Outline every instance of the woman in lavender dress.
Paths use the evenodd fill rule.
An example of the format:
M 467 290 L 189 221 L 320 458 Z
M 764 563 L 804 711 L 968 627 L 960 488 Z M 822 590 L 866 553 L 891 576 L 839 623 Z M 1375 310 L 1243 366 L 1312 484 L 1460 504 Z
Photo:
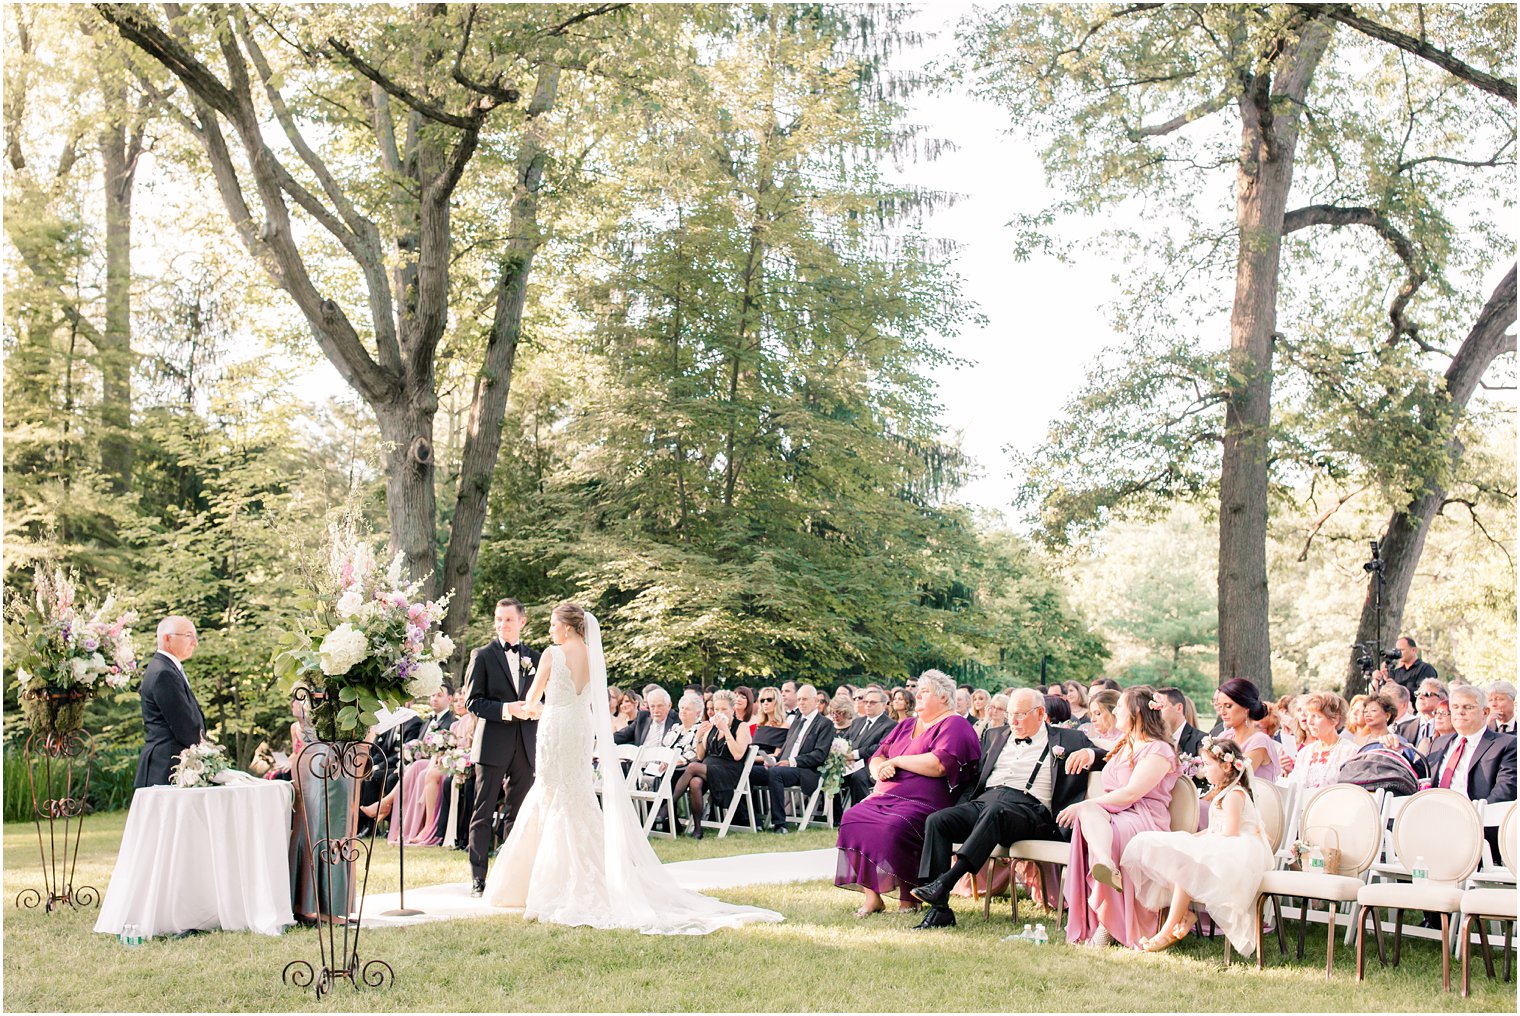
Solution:
M 1115 717 L 1123 737 L 1108 755 L 1101 777 L 1104 793 L 1062 809 L 1056 823 L 1074 829 L 1064 888 L 1069 908 L 1068 941 L 1105 945 L 1115 940 L 1133 948 L 1157 931 L 1159 914 L 1140 903 L 1132 889 L 1123 883 L 1120 867 L 1126 845 L 1140 832 L 1169 830 L 1171 792 L 1180 772 L 1175 749 L 1149 686 L 1134 686 L 1123 691 Z
M 836 885 L 863 891 L 867 902 L 855 912 L 859 918 L 885 909 L 883 896 L 896 892 L 900 911 L 917 906 L 911 891 L 917 884 L 925 821 L 931 813 L 954 804 L 962 787 L 975 781 L 982 750 L 972 724 L 954 712 L 955 685 L 946 675 L 930 669 L 917 682 L 916 715 L 901 721 L 886 737 L 868 764 L 876 787 L 870 795 L 844 813 L 839 826 Z

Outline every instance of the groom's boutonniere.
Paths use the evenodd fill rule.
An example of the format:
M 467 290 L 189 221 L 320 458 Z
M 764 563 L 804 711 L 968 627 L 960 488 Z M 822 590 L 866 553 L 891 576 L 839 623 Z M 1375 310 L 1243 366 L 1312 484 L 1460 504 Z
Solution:
M 1053 745 L 1051 750 L 1054 757 L 1058 759 L 1063 758 L 1067 752 L 1065 747 L 1058 744 L 1057 745 Z
M 521 655 L 520 664 L 520 668 L 525 675 L 534 676 L 536 669 L 533 658 L 525 653 Z

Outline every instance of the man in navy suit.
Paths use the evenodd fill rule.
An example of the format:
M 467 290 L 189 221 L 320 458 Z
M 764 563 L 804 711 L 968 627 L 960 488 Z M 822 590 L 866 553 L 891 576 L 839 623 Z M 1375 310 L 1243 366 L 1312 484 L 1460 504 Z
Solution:
M 472 652 L 464 680 L 468 710 L 478 718 L 472 752 L 476 775 L 476 789 L 467 847 L 472 871 L 472 896 L 482 896 L 494 831 L 492 819 L 505 781 L 507 785 L 503 837 L 510 833 L 521 805 L 534 780 L 537 721 L 512 717 L 507 705 L 527 698 L 540 655 L 519 641 L 526 614 L 519 600 L 501 599 L 495 607 L 494 622 L 497 639 Z
M 157 650 L 147 663 L 140 691 L 145 738 L 134 781 L 135 788 L 169 784 L 171 772 L 183 750 L 199 743 L 204 737 L 205 723 L 203 714 L 191 689 L 182 664 L 192 656 L 199 642 L 194 623 L 184 616 L 168 616 L 159 623 L 157 631 Z
M 1435 743 L 1430 756 L 1430 769 L 1437 786 L 1455 790 L 1474 801 L 1512 801 L 1516 799 L 1516 736 L 1487 730 L 1488 709 L 1481 690 L 1468 684 L 1449 687 L 1448 696 L 1453 732 Z

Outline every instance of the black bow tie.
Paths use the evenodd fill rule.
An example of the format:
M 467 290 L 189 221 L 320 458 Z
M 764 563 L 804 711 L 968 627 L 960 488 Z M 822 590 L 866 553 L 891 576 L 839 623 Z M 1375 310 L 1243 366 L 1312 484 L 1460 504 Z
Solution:
M 504 643 L 503 646 L 505 652 L 512 653 L 521 653 L 522 648 L 522 644 L 518 643 Z
M 1017 737 L 1014 739 L 1016 744 L 1032 744 L 1032 737 Z

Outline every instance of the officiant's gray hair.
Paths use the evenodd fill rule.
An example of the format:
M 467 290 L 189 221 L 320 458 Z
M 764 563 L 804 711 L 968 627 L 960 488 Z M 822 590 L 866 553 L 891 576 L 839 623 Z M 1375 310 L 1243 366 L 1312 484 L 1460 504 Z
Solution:
M 953 707 L 955 700 L 956 686 L 954 681 L 940 670 L 930 669 L 922 673 L 918 679 L 919 683 L 926 681 L 930 683 L 938 697 L 948 706 Z

